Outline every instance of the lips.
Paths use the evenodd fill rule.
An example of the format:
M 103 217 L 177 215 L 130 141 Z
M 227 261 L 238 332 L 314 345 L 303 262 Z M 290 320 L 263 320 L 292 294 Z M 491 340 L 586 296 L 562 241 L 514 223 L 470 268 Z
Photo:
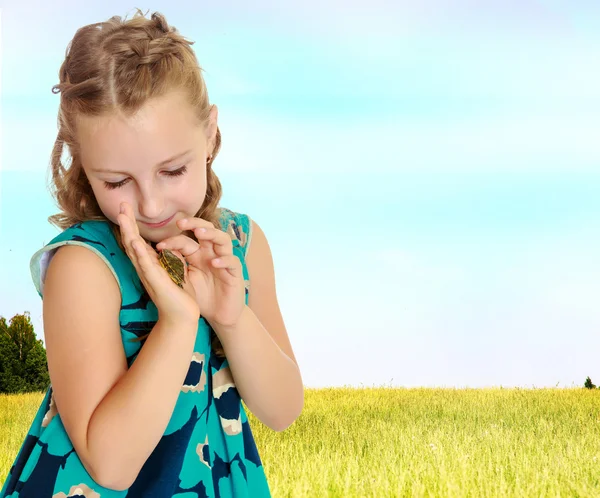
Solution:
M 155 223 L 141 222 L 148 226 L 152 228 L 159 228 L 166 225 L 167 224 L 173 219 L 175 215 L 173 215 L 170 217 L 169 218 L 157 223 Z

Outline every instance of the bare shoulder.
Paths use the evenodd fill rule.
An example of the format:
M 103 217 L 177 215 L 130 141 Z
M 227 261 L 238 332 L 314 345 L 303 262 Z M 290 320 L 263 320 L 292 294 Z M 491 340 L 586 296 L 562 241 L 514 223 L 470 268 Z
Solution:
M 57 249 L 49 264 L 44 284 L 44 294 L 43 298 L 44 308 L 51 312 L 56 305 L 64 304 L 67 309 L 57 310 L 63 312 L 76 312 L 82 305 L 87 307 L 86 312 L 93 312 L 99 308 L 118 311 L 120 307 L 120 292 L 118 284 L 112 272 L 103 260 L 90 249 L 77 245 L 66 245 Z
M 251 236 L 248 241 L 246 251 L 246 261 L 248 268 L 248 272 L 252 268 L 256 274 L 260 273 L 262 269 L 272 272 L 274 275 L 274 267 L 272 254 L 270 246 L 266 236 L 263 230 L 255 220 L 249 217 L 249 232 Z
M 88 423 L 96 407 L 128 368 L 121 340 L 119 323 L 120 293 L 118 283 L 104 261 L 88 248 L 68 244 L 57 250 L 49 264 L 44 285 L 43 306 L 44 331 L 50 377 L 55 402 L 66 430 L 80 456 L 84 456 Z
M 255 220 L 250 219 L 251 229 L 251 242 L 247 248 L 246 261 L 250 283 L 248 301 L 248 305 L 283 351 L 297 364 L 278 302 L 276 288 L 275 269 L 271 249 L 265 233 Z

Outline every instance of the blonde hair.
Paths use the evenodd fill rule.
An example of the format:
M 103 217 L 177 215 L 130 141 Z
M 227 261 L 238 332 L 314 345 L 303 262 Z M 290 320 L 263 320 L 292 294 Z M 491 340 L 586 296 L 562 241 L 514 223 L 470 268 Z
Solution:
M 201 68 L 189 41 L 179 34 L 176 28 L 169 25 L 162 14 L 154 12 L 149 19 L 139 9 L 129 21 L 116 15 L 107 21 L 88 25 L 78 29 L 66 50 L 66 56 L 59 70 L 59 83 L 52 88 L 53 93 L 61 93 L 58 117 L 58 133 L 51 155 L 51 192 L 61 212 L 48 218 L 49 222 L 64 230 L 75 223 L 91 220 L 108 221 L 119 245 L 123 249 L 119 227 L 103 216 L 82 166 L 76 127 L 78 116 L 100 116 L 115 113 L 131 116 L 150 99 L 162 96 L 173 90 L 183 90 L 194 110 L 199 123 L 206 124 L 212 107 L 210 103 Z M 207 163 L 207 188 L 205 200 L 196 216 L 211 221 L 216 228 L 220 228 L 218 205 L 222 194 L 221 183 L 211 167 L 221 147 L 221 134 L 218 128 L 211 158 Z M 220 356 L 224 356 L 223 348 L 213 330 L 212 346 Z M 68 154 L 68 164 L 63 158 Z

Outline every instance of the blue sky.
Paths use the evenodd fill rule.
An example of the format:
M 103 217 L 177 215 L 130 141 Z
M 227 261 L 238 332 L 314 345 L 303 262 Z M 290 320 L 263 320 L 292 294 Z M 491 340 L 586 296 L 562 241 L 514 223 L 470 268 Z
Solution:
M 274 255 L 280 304 L 307 386 L 369 385 L 483 387 L 500 385 L 530 387 L 581 385 L 587 376 L 600 379 L 600 313 L 597 303 L 600 292 L 600 149 L 598 145 L 600 26 L 600 5 L 596 2 L 431 0 L 316 3 L 311 1 L 289 3 L 228 1 L 187 8 L 148 3 L 139 8 L 161 11 L 194 45 L 205 74 L 212 101 L 219 106 L 224 145 L 215 166 L 224 186 L 223 205 L 254 217 L 267 233 Z M 50 151 L 55 137 L 58 99 L 51 91 L 67 44 L 79 26 L 130 12 L 135 5 L 114 1 L 98 6 L 62 1 L 55 3 L 5 0 L 1 14 L 1 38 L 0 315 L 8 317 L 28 309 L 42 338 L 41 304 L 29 277 L 28 258 L 58 232 L 45 221 L 55 210 L 45 184 Z

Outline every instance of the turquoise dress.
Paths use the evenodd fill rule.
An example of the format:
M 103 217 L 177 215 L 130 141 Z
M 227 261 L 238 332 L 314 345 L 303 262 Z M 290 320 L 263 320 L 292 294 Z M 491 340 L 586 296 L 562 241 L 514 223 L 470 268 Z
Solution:
M 0 498 L 168 498 L 172 497 L 189 498 L 270 497 L 270 492 L 262 464 L 242 401 L 234 383 L 227 359 L 218 358 L 211 349 L 209 324 L 200 317 L 194 350 L 186 378 L 181 388 L 172 416 L 162 437 L 130 488 L 123 491 L 110 490 L 97 484 L 86 471 L 71 443 L 55 406 L 50 386 L 0 493 Z M 122 299 L 120 313 L 121 338 L 129 366 L 134 362 L 145 341 L 131 341 L 149 332 L 158 319 L 157 309 L 143 288 L 134 267 L 125 253 L 120 249 L 107 222 L 87 221 L 70 226 L 33 256 L 31 262 L 32 276 L 39 294 L 43 297 L 43 284 L 46 268 L 55 248 L 68 244 L 82 245 L 96 253 L 108 266 L 119 283 Z M 248 272 L 245 261 L 245 254 L 251 238 L 251 225 L 249 216 L 221 209 L 221 228 L 231 235 L 234 254 L 241 260 L 246 286 L 246 304 L 248 300 Z

